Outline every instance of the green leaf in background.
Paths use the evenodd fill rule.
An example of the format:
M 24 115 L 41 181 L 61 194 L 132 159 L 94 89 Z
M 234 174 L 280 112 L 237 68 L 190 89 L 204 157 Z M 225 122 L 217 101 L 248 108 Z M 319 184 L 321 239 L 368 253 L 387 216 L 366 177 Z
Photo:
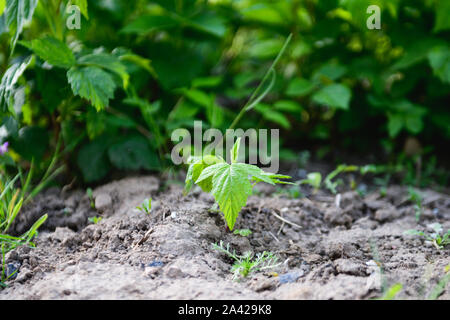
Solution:
M 20 62 L 17 62 L 11 65 L 6 71 L 1 80 L 0 85 L 0 114 L 9 112 L 14 114 L 14 110 L 12 109 L 13 103 L 12 99 L 16 90 L 15 86 L 18 80 L 30 63 L 32 58 L 31 56 Z
M 100 135 L 104 132 L 106 125 L 105 117 L 106 118 L 104 111 L 96 111 L 92 108 L 89 108 L 86 114 L 86 130 L 89 138 L 92 140 Z
M 224 36 L 226 31 L 226 27 L 225 20 L 212 12 L 207 13 L 203 13 L 194 17 L 188 21 L 188 26 L 192 27 L 198 31 L 220 38 Z
M 421 132 L 424 125 L 423 121 L 423 117 L 427 112 L 426 108 L 419 105 L 414 104 L 407 100 L 400 100 L 391 102 L 391 109 L 392 111 L 388 113 L 388 131 L 391 138 L 396 137 L 401 130 L 405 129 L 413 134 L 417 134 Z
M 129 75 L 127 72 L 126 67 L 122 64 L 118 58 L 113 55 L 105 53 L 95 53 L 91 54 L 85 55 L 78 59 L 78 64 L 86 66 L 93 66 L 105 69 L 114 73 L 115 73 L 121 77 L 123 82 L 123 86 L 125 89 L 128 87 L 129 79 Z
M 150 53 L 149 57 L 158 76 L 159 83 L 165 90 L 189 86 L 193 79 L 199 77 L 204 66 L 204 56 L 194 48 L 182 46 L 176 46 L 172 43 L 163 41 L 155 44 L 150 44 L 148 49 Z
M 112 145 L 108 150 L 108 155 L 111 162 L 116 168 L 123 170 L 128 170 L 151 169 L 159 168 L 159 164 L 158 157 L 152 149 L 151 151 L 147 140 L 141 136 L 135 136 L 131 137 L 128 137 L 119 142 Z
M 31 43 L 23 42 L 20 43 L 25 46 L 34 52 L 38 56 L 43 60 L 56 67 L 68 68 L 72 67 L 76 63 L 75 58 L 71 50 L 66 44 L 59 40 L 49 36 L 41 39 L 35 39 Z
M 73 93 L 90 101 L 97 110 L 101 110 L 107 106 L 109 102 L 109 100 L 113 98 L 116 86 L 110 74 L 97 67 L 72 67 L 67 73 L 68 80 L 72 88 Z
M 318 91 L 313 95 L 312 99 L 315 103 L 332 107 L 340 109 L 348 110 L 352 94 L 351 90 L 347 86 L 340 84 L 332 84 L 323 88 Z
M 434 74 L 435 75 L 440 78 L 443 82 L 450 83 L 450 47 L 446 46 L 439 46 L 432 49 L 428 54 L 428 58 Z
M 14 50 L 15 46 L 20 34 L 22 31 L 25 24 L 31 21 L 34 11 L 38 3 L 38 0 L 8 0 L 6 7 L 6 23 L 12 31 L 14 29 L 14 35 L 11 41 L 11 49 Z
M 274 57 L 278 54 L 281 49 L 283 45 L 284 41 L 280 39 L 267 39 L 269 40 L 265 40 L 259 41 L 254 43 L 248 47 L 248 51 L 250 56 L 262 59 L 269 59 Z
M 313 73 L 312 80 L 315 82 L 321 82 L 326 83 L 330 81 L 334 81 L 337 80 L 347 73 L 348 69 L 345 66 L 333 63 L 327 63 L 322 66 L 317 70 Z
M 88 10 L 88 4 L 87 0 L 71 0 L 71 2 L 73 5 L 77 5 L 80 9 L 80 11 L 86 19 L 89 19 Z
M 274 109 L 278 111 L 290 113 L 301 113 L 301 112 L 303 109 L 301 105 L 294 101 L 286 100 L 278 100 L 274 105 Z
M 312 92 L 315 87 L 313 83 L 306 79 L 302 78 L 294 78 L 289 84 L 286 91 L 286 95 L 293 97 L 301 97 L 307 95 L 311 92 Z
M 6 6 L 6 0 L 0 0 L 0 15 L 2 15 Z
M 279 124 L 281 126 L 285 129 L 290 129 L 291 127 L 289 120 L 288 120 L 284 114 L 280 112 L 275 110 L 268 105 L 260 103 L 259 104 L 255 106 L 255 110 L 259 112 L 263 117 L 265 119 L 268 121 Z
M 167 15 L 144 15 L 139 17 L 124 27 L 120 32 L 131 34 L 146 34 L 154 31 L 163 30 L 167 30 L 176 27 L 181 23 L 179 21 Z
M 388 114 L 388 132 L 390 137 L 396 137 L 403 127 L 404 123 L 403 118 L 402 119 L 401 115 L 395 114 Z
M 189 101 L 184 100 L 179 103 L 170 113 L 168 117 L 169 120 L 184 119 L 191 119 L 199 112 L 201 108 L 197 105 Z
M 218 86 L 222 81 L 224 79 L 220 76 L 211 76 L 209 77 L 203 77 L 195 78 L 192 82 L 192 87 L 195 88 L 210 88 Z
M 432 31 L 437 32 L 450 29 L 450 1 L 446 0 L 437 0 L 436 3 L 435 11 L 436 17 L 434 29 L 435 30 Z
M 43 157 L 47 148 L 48 144 L 48 132 L 43 128 L 35 126 L 29 126 L 23 128 L 19 130 L 18 137 L 13 140 L 11 146 L 14 150 L 24 158 L 30 161 L 34 159 L 39 162 Z
M 421 62 L 427 58 L 428 53 L 430 49 L 444 43 L 438 39 L 429 37 L 431 38 L 420 38 L 411 42 L 405 49 L 405 51 L 401 58 L 396 61 L 392 66 L 392 70 L 396 70 L 405 69 Z
M 87 144 L 83 145 L 78 154 L 77 158 L 77 162 L 78 166 L 81 170 L 84 179 L 86 183 L 97 181 L 105 177 L 111 168 L 106 151 L 110 144 L 110 139 L 104 136 L 98 138 Z
M 187 98 L 191 101 L 203 107 L 208 108 L 213 102 L 210 96 L 204 92 L 200 90 L 195 89 L 191 89 L 189 90 L 184 90 L 184 94 L 186 98 Z

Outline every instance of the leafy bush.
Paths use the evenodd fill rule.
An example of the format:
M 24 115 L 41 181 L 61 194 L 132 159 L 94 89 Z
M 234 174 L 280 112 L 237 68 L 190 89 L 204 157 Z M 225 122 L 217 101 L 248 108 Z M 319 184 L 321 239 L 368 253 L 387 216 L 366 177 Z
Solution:
M 422 143 L 436 148 L 450 137 L 448 98 L 450 80 L 449 1 L 398 0 L 266 1 L 247 0 L 243 1 L 219 0 L 211 1 L 177 0 L 96 1 L 72 0 L 81 10 L 81 28 L 71 30 L 66 27 L 67 20 L 73 18 L 65 0 L 6 0 L 0 4 L 0 68 L 3 76 L 0 85 L 0 142 L 9 141 L 14 161 L 30 162 L 33 158 L 42 170 L 49 160 L 49 152 L 61 137 L 65 153 L 62 157 L 71 173 L 79 172 L 87 183 L 107 178 L 112 169 L 127 170 L 159 170 L 169 165 L 170 131 L 180 127 L 192 128 L 194 118 L 204 120 L 210 126 L 225 130 L 236 116 L 271 61 L 280 50 L 287 35 L 292 31 L 293 39 L 286 53 L 280 60 L 273 89 L 239 125 L 245 128 L 281 127 L 284 146 L 299 148 L 299 136 L 304 146 L 310 143 L 361 151 L 373 151 L 383 148 L 387 153 L 400 150 L 406 136 L 417 136 Z M 381 9 L 381 30 L 370 30 L 366 28 L 367 6 L 377 4 Z

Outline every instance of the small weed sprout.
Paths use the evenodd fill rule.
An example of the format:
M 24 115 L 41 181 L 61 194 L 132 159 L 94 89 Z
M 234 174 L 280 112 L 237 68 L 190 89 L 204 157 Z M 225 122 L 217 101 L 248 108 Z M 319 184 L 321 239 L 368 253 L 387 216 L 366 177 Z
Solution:
M 397 283 L 393 285 L 387 290 L 386 291 L 383 296 L 377 299 L 378 300 L 394 300 L 399 292 L 403 289 L 403 285 L 401 283 Z
M 449 282 L 450 284 L 450 264 L 446 266 L 444 270 L 445 270 L 446 274 L 431 291 L 427 298 L 429 300 L 435 300 L 444 292 L 446 287 Z
M 300 180 L 299 184 L 307 184 L 314 188 L 314 193 L 316 193 L 319 189 L 321 185 L 322 181 L 322 177 L 321 173 L 317 172 L 312 172 L 307 174 L 307 178 L 302 180 Z
M 224 215 L 225 220 L 230 231 L 232 231 L 240 211 L 246 205 L 248 197 L 252 194 L 253 188 L 258 182 L 264 182 L 272 185 L 281 184 L 293 184 L 279 179 L 290 179 L 290 176 L 270 173 L 263 170 L 257 166 L 239 162 L 237 162 L 238 158 L 241 138 L 238 138 L 230 151 L 231 157 L 231 164 L 227 163 L 222 157 L 218 156 L 209 155 L 201 157 L 190 157 L 189 160 L 190 165 L 186 177 L 184 195 L 188 194 L 195 182 L 204 191 L 213 195 L 220 210 Z
M 94 224 L 97 224 L 104 218 L 96 216 L 94 217 L 90 217 L 89 216 L 88 221 Z
M 409 200 L 413 202 L 415 204 L 414 209 L 415 209 L 415 213 L 416 221 L 419 221 L 422 213 L 422 197 L 419 192 L 417 192 L 414 188 L 410 187 L 409 186 L 408 192 L 409 196 Z
M 89 199 L 91 208 L 94 209 L 95 209 L 95 203 L 93 195 L 93 190 L 91 188 L 87 188 L 86 191 L 86 193 Z
M 147 214 L 150 214 L 151 210 L 151 208 L 152 198 L 147 198 L 142 202 L 141 206 L 136 207 L 138 210 Z
M 246 237 L 252 234 L 252 231 L 249 229 L 236 229 L 235 231 L 234 229 L 234 234 L 239 235 L 245 237 Z
M 225 247 L 222 240 L 219 244 L 212 244 L 212 248 L 221 252 L 232 258 L 235 262 L 230 271 L 233 273 L 233 279 L 236 280 L 240 277 L 246 277 L 250 274 L 256 272 L 268 269 L 274 268 L 280 265 L 281 263 L 277 264 L 278 258 L 270 252 L 265 251 L 261 253 L 255 255 L 251 252 L 247 252 L 242 255 L 238 255 L 233 249 L 232 253 L 228 243 Z
M 445 246 L 450 244 L 450 228 L 444 235 L 442 225 L 438 223 L 434 223 L 434 224 L 427 225 L 428 228 L 434 231 L 433 233 L 426 233 L 422 231 L 415 230 L 415 229 L 405 231 L 405 233 L 404 234 L 424 237 L 427 241 L 429 241 L 438 249 L 443 249 Z

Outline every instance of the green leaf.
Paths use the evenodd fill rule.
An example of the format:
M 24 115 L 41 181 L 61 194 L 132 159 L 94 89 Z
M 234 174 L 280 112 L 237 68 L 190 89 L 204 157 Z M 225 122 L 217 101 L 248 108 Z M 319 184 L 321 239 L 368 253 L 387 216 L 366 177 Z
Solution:
M 86 66 L 92 66 L 102 68 L 117 74 L 122 78 L 123 83 L 123 87 L 126 89 L 128 85 L 129 81 L 129 75 L 127 72 L 126 67 L 122 64 L 118 58 L 113 55 L 105 53 L 94 53 L 92 54 L 84 55 L 78 59 L 78 64 Z
M 203 77 L 195 78 L 192 82 L 192 87 L 195 88 L 210 88 L 218 86 L 222 81 L 224 79 L 220 76 L 211 76 L 209 77 Z
M 302 78 L 294 78 L 289 84 L 286 91 L 286 95 L 294 97 L 301 97 L 309 94 L 315 87 L 313 83 L 306 79 Z
M 170 29 L 179 25 L 179 21 L 167 15 L 145 15 L 139 17 L 123 28 L 121 32 L 125 33 L 138 34 L 144 34 L 159 30 L 165 30 Z
M 194 183 L 199 184 L 210 179 L 212 184 L 211 192 L 219 206 L 220 210 L 224 213 L 225 219 L 230 230 L 234 227 L 237 217 L 242 208 L 246 205 L 248 196 L 252 194 L 252 187 L 251 180 L 257 181 L 263 181 L 273 185 L 278 182 L 276 178 L 283 178 L 284 176 L 268 173 L 253 165 L 242 163 L 235 163 L 229 164 L 224 162 L 211 165 L 204 169 Z M 233 149 L 232 154 L 236 154 L 239 146 L 237 141 Z
M 211 166 L 205 169 L 197 180 L 197 183 L 212 176 L 212 188 L 211 192 L 219 206 L 220 210 L 224 213 L 225 219 L 230 230 L 233 230 L 237 217 L 242 208 L 246 205 L 248 197 L 252 192 L 252 186 L 248 178 L 249 174 L 247 168 L 240 163 L 226 164 L 228 163 L 219 163 Z
M 268 105 L 260 103 L 260 104 L 256 105 L 254 109 L 260 112 L 264 119 L 278 124 L 284 128 L 289 130 L 291 126 L 289 120 L 281 113 L 273 109 Z
M 31 161 L 33 159 L 40 161 L 44 156 L 45 152 L 47 149 L 49 137 L 47 131 L 43 128 L 35 126 L 28 126 L 20 129 L 19 132 L 18 137 L 12 141 L 11 147 L 20 155 L 24 158 Z
M 109 99 L 112 99 L 114 95 L 114 91 L 116 86 L 110 74 L 97 67 L 86 67 L 82 68 L 78 67 L 72 67 L 67 73 L 68 80 L 72 88 L 73 93 L 90 101 L 97 110 L 101 110 L 107 106 L 109 102 Z
M 249 229 L 236 229 L 233 233 L 237 235 L 239 235 L 245 237 L 246 237 L 252 234 L 252 231 Z
M 12 31 L 14 29 L 14 35 L 11 41 L 11 47 L 13 51 L 20 34 L 22 31 L 25 24 L 31 21 L 34 11 L 38 3 L 38 0 L 8 0 L 6 7 L 6 23 Z
M 440 78 L 443 82 L 450 83 L 450 48 L 447 46 L 439 46 L 432 49 L 428 54 L 428 59 L 433 70 L 434 75 Z
M 332 81 L 336 80 L 340 78 L 347 73 L 347 67 L 334 63 L 327 63 L 322 66 L 317 70 L 314 73 L 312 77 L 313 81 L 317 81 L 324 82 L 332 80 Z
M 185 181 L 185 185 L 184 194 L 188 194 L 192 187 L 194 183 L 198 178 L 204 169 L 214 164 L 226 162 L 221 158 L 210 155 L 201 157 L 193 157 L 188 160 L 190 164 L 188 170 Z M 212 178 L 204 180 L 198 184 L 204 192 L 210 192 L 212 188 Z
M 68 68 L 72 67 L 76 63 L 75 58 L 71 50 L 66 44 L 59 40 L 52 37 L 48 36 L 41 39 L 34 39 L 31 43 L 21 42 L 21 44 L 27 47 L 43 60 L 56 67 Z
M 206 108 L 208 108 L 213 102 L 210 96 L 204 92 L 199 90 L 193 89 L 189 89 L 191 90 L 185 90 L 184 93 L 185 97 L 186 97 L 193 102 L 197 104 Z
M 157 75 L 151 64 L 151 61 L 138 55 L 130 53 L 125 54 L 119 55 L 119 60 L 121 61 L 130 62 L 142 68 L 150 73 L 153 77 L 157 78 Z
M 125 170 L 154 169 L 159 167 L 159 163 L 158 158 L 154 151 L 150 149 L 149 145 L 146 139 L 141 136 L 133 136 L 135 137 L 126 138 L 122 141 L 111 146 L 108 150 L 108 155 L 111 162 L 117 169 Z
M 80 8 L 80 11 L 86 19 L 89 19 L 88 10 L 88 4 L 87 0 L 71 0 L 72 3 Z
M 435 24 L 433 31 L 438 32 L 442 30 L 446 30 L 450 29 L 450 21 L 449 17 L 450 11 L 450 2 L 445 0 L 437 0 L 436 3 L 435 11 L 436 15 Z
M 315 190 L 319 189 L 322 182 L 322 177 L 321 173 L 317 172 L 312 172 L 307 174 L 307 179 L 304 179 L 300 181 L 300 184 L 308 184 L 314 188 Z
M 348 110 L 352 94 L 350 89 L 346 86 L 341 84 L 331 84 L 321 89 L 313 95 L 312 100 L 317 103 L 323 105 L 340 109 Z
M 14 113 L 12 100 L 14 96 L 16 89 L 15 85 L 20 77 L 31 62 L 32 57 L 31 56 L 20 62 L 17 62 L 10 66 L 6 71 L 1 80 L 0 85 L 0 114 L 9 112 Z
M 392 138 L 396 137 L 403 127 L 403 117 L 402 119 L 401 115 L 395 114 L 388 114 L 388 128 L 389 136 Z
M 286 100 L 278 100 L 274 105 L 274 109 L 280 111 L 292 113 L 302 113 L 300 112 L 304 109 L 301 106 L 301 105 L 294 101 Z
M 206 13 L 202 13 L 196 16 L 189 20 L 184 20 L 184 22 L 190 27 L 198 31 L 220 38 L 224 36 L 226 32 L 226 28 L 225 19 L 216 15 L 212 12 L 208 12 Z
M 109 138 L 103 136 L 94 140 L 90 143 L 84 145 L 80 150 L 78 154 L 77 161 L 78 166 L 81 170 L 84 179 L 86 183 L 97 181 L 105 177 L 110 169 L 110 163 L 106 151 L 110 144 Z
M 284 41 L 280 39 L 269 39 L 267 40 L 259 41 L 253 45 L 249 47 L 249 52 L 250 56 L 255 57 L 262 59 L 267 59 L 274 58 L 280 51 L 283 46 Z
M 5 9 L 6 5 L 6 0 L 0 0 L 0 15 L 2 15 Z

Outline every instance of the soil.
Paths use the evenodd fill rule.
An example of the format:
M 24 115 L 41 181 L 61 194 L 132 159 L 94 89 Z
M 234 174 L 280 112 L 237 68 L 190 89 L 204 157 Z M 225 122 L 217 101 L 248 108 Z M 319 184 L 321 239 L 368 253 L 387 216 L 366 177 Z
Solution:
M 430 190 L 423 190 L 423 211 L 418 222 L 406 188 L 395 186 L 389 187 L 384 198 L 376 190 L 363 197 L 351 190 L 336 196 L 320 192 L 307 197 L 292 199 L 285 195 L 276 195 L 272 186 L 260 185 L 238 217 L 236 229 L 249 228 L 253 233 L 247 237 L 236 235 L 226 229 L 222 216 L 209 210 L 214 202 L 211 196 L 196 189 L 184 198 L 181 184 L 171 184 L 167 187 L 155 176 L 125 178 L 94 189 L 95 210 L 84 190 L 65 191 L 50 189 L 37 196 L 32 204 L 25 208 L 15 226 L 16 233 L 24 232 L 41 214 L 48 213 L 49 218 L 35 240 L 36 248 L 20 247 L 6 255 L 8 272 L 18 271 L 0 293 L 0 299 L 369 299 L 381 296 L 384 288 L 400 282 L 404 287 L 396 297 L 403 299 L 426 299 L 446 273 L 446 266 L 450 265 L 449 248 L 439 250 L 419 237 L 404 235 L 404 231 L 410 229 L 426 229 L 428 224 L 440 222 L 446 230 L 450 228 L 450 195 Z M 211 248 L 211 244 L 222 240 L 239 253 L 271 251 L 279 258 L 280 265 L 274 269 L 251 274 L 246 278 L 233 280 L 230 270 L 233 263 L 228 257 Z M 151 196 L 153 200 L 152 212 L 148 215 L 135 209 L 144 199 Z M 438 299 L 450 299 L 450 285 L 448 284 Z M 89 222 L 88 217 L 101 216 L 102 220 L 96 224 Z

